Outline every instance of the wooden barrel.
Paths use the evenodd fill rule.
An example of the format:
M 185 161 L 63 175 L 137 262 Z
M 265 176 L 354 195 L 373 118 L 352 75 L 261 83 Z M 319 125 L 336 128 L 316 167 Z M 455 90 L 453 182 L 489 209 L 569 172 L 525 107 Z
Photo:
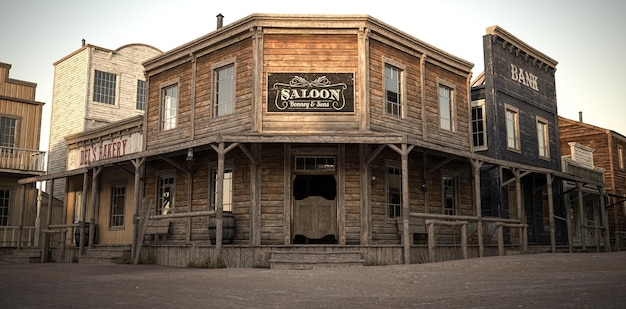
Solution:
M 234 240 L 235 232 L 235 220 L 233 215 L 231 211 L 223 211 L 222 230 L 223 228 L 222 237 L 222 244 L 233 244 Z M 212 214 L 209 218 L 209 235 L 211 243 L 214 245 L 216 244 L 216 216 Z

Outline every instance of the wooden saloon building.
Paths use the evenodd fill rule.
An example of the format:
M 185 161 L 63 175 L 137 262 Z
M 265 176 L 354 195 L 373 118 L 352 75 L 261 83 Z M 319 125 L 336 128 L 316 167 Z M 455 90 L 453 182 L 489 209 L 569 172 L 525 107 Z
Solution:
M 220 258 L 230 267 L 272 266 L 281 267 L 299 262 L 301 268 L 331 260 L 342 263 L 398 264 L 503 254 L 506 231 L 519 230 L 516 246 L 526 249 L 526 223 L 519 213 L 484 213 L 481 182 L 484 166 L 540 172 L 552 176 L 586 182 L 583 178 L 567 175 L 554 166 L 541 167 L 476 153 L 473 145 L 470 83 L 473 64 L 443 51 L 367 15 L 290 15 L 254 14 L 223 27 L 222 15 L 218 15 L 217 30 L 144 62 L 147 90 L 147 101 L 141 137 L 143 150 L 94 162 L 83 167 L 83 196 L 89 200 L 81 203 L 96 227 L 89 226 L 98 236 L 90 236 L 89 248 L 83 256 L 112 245 L 130 245 L 135 262 L 142 259 L 177 267 Z M 88 191 L 100 187 L 98 168 L 116 166 L 126 175 L 134 174 L 134 181 L 123 201 L 133 209 L 123 214 L 122 225 L 112 228 L 108 219 L 119 200 L 111 198 L 113 190 Z M 96 132 L 68 138 L 68 150 L 88 142 Z M 555 222 L 548 221 L 553 234 Z M 521 199 L 519 188 L 513 195 Z

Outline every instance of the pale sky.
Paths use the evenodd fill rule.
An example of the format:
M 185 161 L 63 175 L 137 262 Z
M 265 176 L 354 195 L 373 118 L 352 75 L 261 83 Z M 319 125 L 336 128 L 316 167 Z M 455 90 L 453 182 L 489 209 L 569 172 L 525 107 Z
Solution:
M 224 1 L 192 0 L 163 1 L 133 0 L 88 1 L 71 0 L 0 0 L 0 61 L 11 64 L 10 78 L 37 83 L 36 101 L 45 102 L 41 136 L 42 142 L 40 149 L 47 151 L 54 70 L 53 63 L 81 47 L 82 38 L 88 43 L 113 50 L 130 43 L 142 43 L 167 51 L 216 30 L 216 14 L 224 14 L 224 26 L 253 13 L 307 14 L 367 14 L 408 34 L 474 64 L 473 75 L 477 76 L 483 69 L 482 37 L 489 26 L 498 25 L 530 45 L 557 61 L 556 85 L 559 116 L 578 120 L 578 112 L 583 111 L 585 122 L 626 134 L 626 102 L 623 91 L 626 86 L 626 58 L 623 54 L 626 49 L 626 0 L 531 0 L 519 1 L 497 0 L 402 1 L 396 0 L 374 1 L 367 0 L 355 1 L 282 1 L 238 0 Z

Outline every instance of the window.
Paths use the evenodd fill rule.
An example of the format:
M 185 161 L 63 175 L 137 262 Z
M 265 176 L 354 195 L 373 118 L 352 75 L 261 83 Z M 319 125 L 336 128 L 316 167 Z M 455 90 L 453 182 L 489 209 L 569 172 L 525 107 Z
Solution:
M 214 74 L 215 82 L 215 99 L 214 116 L 217 117 L 232 114 L 234 111 L 234 91 L 235 87 L 234 72 L 234 63 L 226 66 L 216 69 Z
M 142 80 L 137 80 L 137 90 L 136 105 L 136 109 L 139 110 L 145 110 L 146 98 L 146 82 Z
M 98 102 L 115 105 L 116 89 L 116 75 L 109 73 L 96 70 L 94 80 L 94 86 L 93 101 Z
M 454 121 L 453 90 L 448 87 L 443 85 L 439 85 L 439 112 L 440 128 L 445 130 L 452 131 L 454 130 L 453 121 Z
M 402 173 L 400 168 L 394 167 L 387 167 L 386 177 L 387 185 L 387 214 L 388 218 L 397 218 L 402 216 Z
M 223 187 L 223 198 L 222 203 L 223 207 L 223 211 L 232 211 L 232 198 L 233 172 L 232 168 L 225 168 L 224 172 Z M 212 169 L 211 186 L 211 206 L 214 211 L 216 209 L 217 191 L 217 168 Z
M 308 156 L 306 157 L 295 157 L 295 171 L 335 171 L 335 157 L 320 157 Z
M 177 124 L 178 97 L 178 84 L 173 84 L 175 85 L 168 86 L 162 89 L 161 116 L 161 130 L 164 131 L 176 128 Z
M 471 115 L 472 117 L 472 136 L 473 146 L 475 150 L 486 150 L 487 146 L 487 134 L 486 130 L 485 107 L 485 100 L 472 101 Z
M 402 74 L 402 70 L 396 67 L 386 64 L 385 65 L 384 73 L 385 77 L 385 104 L 386 114 L 398 117 L 402 117 L 402 100 L 401 102 L 402 84 L 401 80 Z
M 455 215 L 457 207 L 457 182 L 456 177 L 444 176 L 442 177 L 443 185 L 443 213 L 446 215 Z
M 124 227 L 125 198 L 125 186 L 121 185 L 113 185 L 111 192 L 111 212 L 110 227 Z
M 15 136 L 17 123 L 17 119 L 6 117 L 0 117 L 0 147 L 13 148 L 15 147 Z
M 510 149 L 520 151 L 519 129 L 518 110 L 507 106 L 505 114 L 506 114 L 506 128 L 507 144 L 507 148 Z
M 624 159 L 623 148 L 620 146 L 618 146 L 618 161 L 619 167 L 620 169 L 624 169 Z
M 540 158 L 549 158 L 549 142 L 548 127 L 548 123 L 545 119 L 537 118 L 537 134 L 538 150 L 538 154 Z
M 9 219 L 10 199 L 11 191 L 7 189 L 0 189 L 0 226 L 8 226 L 9 224 Z
M 158 202 L 156 212 L 157 215 L 163 215 L 172 213 L 174 206 L 174 191 L 175 187 L 174 182 L 174 176 L 158 176 L 158 185 L 157 192 Z

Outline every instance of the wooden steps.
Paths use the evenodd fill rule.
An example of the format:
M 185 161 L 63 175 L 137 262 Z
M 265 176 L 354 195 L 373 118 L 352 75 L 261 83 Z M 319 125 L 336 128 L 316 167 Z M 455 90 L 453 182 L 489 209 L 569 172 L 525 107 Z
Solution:
M 118 263 L 126 256 L 130 258 L 131 251 L 130 246 L 107 246 L 105 247 L 88 249 L 86 255 L 81 255 L 78 259 L 78 263 L 83 264 L 111 264 Z
M 41 253 L 40 249 L 21 249 L 19 250 L 13 250 L 12 254 L 10 255 L 3 256 L 2 259 L 7 262 L 14 263 L 41 263 Z
M 271 269 L 307 269 L 324 268 L 347 267 L 363 267 L 365 262 L 360 251 L 316 252 L 288 251 L 271 251 L 269 260 Z

